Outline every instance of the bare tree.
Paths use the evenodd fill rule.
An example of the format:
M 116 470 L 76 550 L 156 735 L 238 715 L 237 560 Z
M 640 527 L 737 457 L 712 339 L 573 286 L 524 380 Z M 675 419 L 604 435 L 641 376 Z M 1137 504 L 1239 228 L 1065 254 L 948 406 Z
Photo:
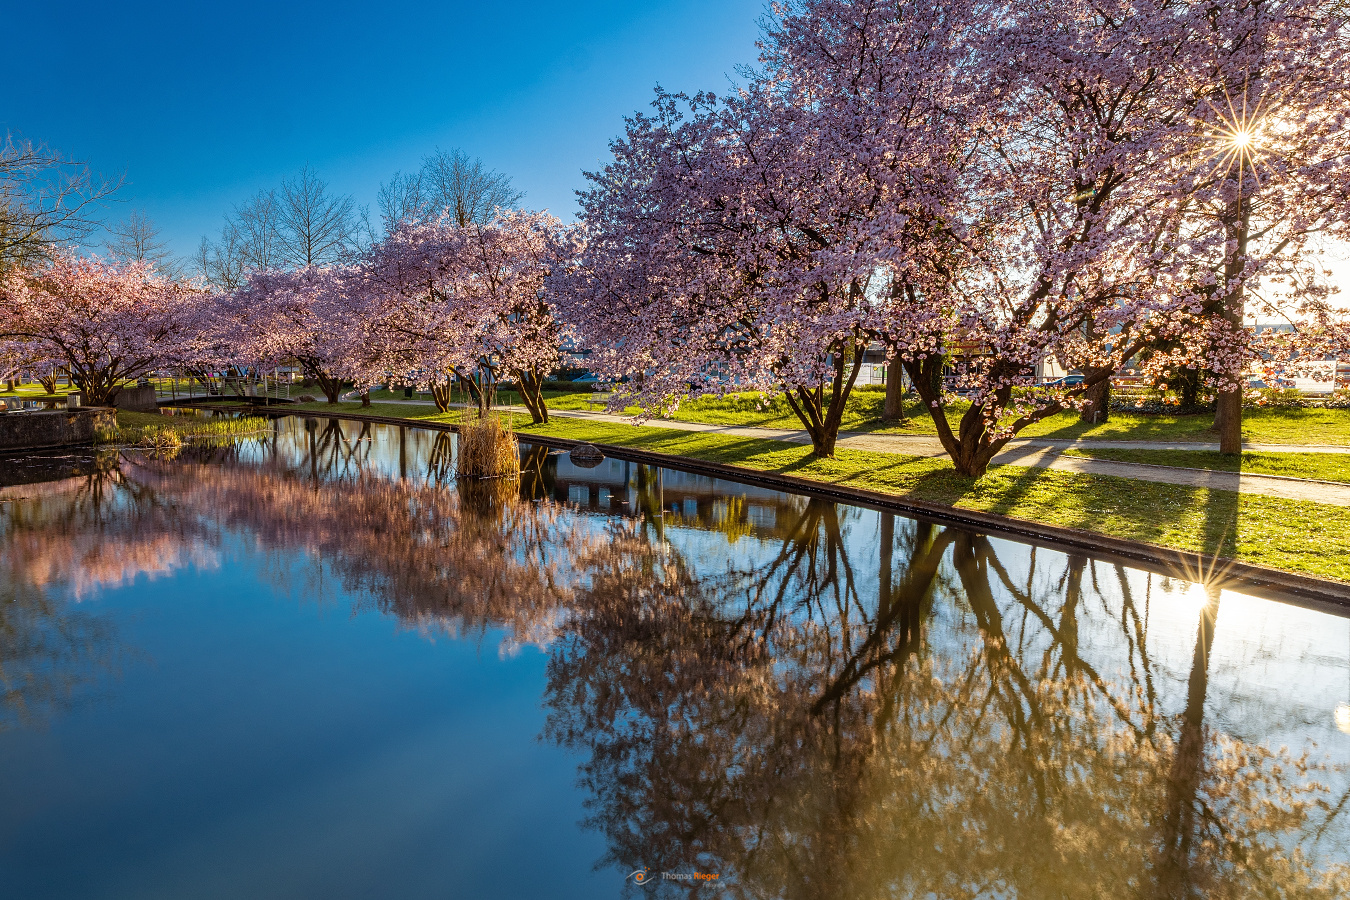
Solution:
M 513 187 L 509 176 L 487 168 L 480 158 L 470 158 L 463 150 L 438 151 L 424 159 L 419 171 L 414 174 L 395 173 L 391 181 L 381 186 L 378 198 L 386 229 L 391 229 L 400 221 L 448 215 L 461 227 L 474 222 L 485 223 L 497 209 L 514 207 L 525 195 Z
M 233 217 L 228 217 L 225 229 L 233 232 L 232 236 L 240 248 L 244 265 L 249 271 L 263 271 L 279 267 L 283 263 L 282 243 L 280 232 L 280 204 L 275 190 L 264 190 L 234 208 Z
M 222 231 L 218 242 L 202 237 L 194 262 L 198 273 L 210 284 L 227 291 L 233 290 L 242 285 L 249 270 L 244 250 L 241 244 L 238 230 L 227 225 Z
M 252 272 L 335 263 L 347 253 L 368 244 L 373 233 L 365 208 L 358 208 L 351 196 L 330 194 L 328 187 L 307 164 L 298 175 L 285 181 L 279 189 L 261 190 L 227 214 L 218 239 L 203 238 L 194 261 L 200 274 L 216 286 L 229 291 L 243 282 Z
M 105 247 L 116 256 L 127 260 L 148 262 L 164 274 L 175 275 L 177 267 L 166 243 L 160 239 L 160 230 L 144 211 L 133 211 L 126 220 L 107 226 L 110 237 L 105 243 Z
M 400 171 L 394 173 L 390 181 L 381 185 L 377 194 L 377 201 L 386 231 L 391 231 L 400 222 L 420 219 L 426 216 L 428 205 L 422 189 L 421 171 L 405 174 Z
M 46 259 L 52 244 L 83 239 L 100 225 L 96 210 L 122 186 L 124 179 L 95 176 L 86 164 L 69 158 L 45 145 L 16 137 L 7 133 L 0 145 L 0 271 L 15 265 L 28 265 Z
M 284 182 L 280 190 L 278 215 L 280 246 L 282 254 L 290 264 L 299 267 L 337 262 L 359 239 L 359 223 L 354 201 L 350 196 L 329 194 L 326 184 L 306 165 L 297 176 Z

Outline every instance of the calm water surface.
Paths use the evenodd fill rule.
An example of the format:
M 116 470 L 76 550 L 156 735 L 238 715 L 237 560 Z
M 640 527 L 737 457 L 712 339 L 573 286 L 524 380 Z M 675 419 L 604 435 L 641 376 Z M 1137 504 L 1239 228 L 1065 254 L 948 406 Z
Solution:
M 0 889 L 4 897 L 577 897 L 992 898 L 1346 896 L 1350 858 L 1350 620 L 1100 560 L 850 507 L 610 459 L 588 470 L 542 448 L 524 449 L 526 476 L 518 487 L 455 484 L 450 435 L 321 419 L 287 419 L 269 434 L 160 461 L 135 452 L 0 458 Z

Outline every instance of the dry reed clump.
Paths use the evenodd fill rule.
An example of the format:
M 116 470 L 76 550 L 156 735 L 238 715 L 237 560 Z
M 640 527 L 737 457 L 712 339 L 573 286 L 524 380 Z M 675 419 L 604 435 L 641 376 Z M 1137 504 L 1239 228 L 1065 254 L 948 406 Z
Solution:
M 177 431 L 170 428 L 157 428 L 151 427 L 143 430 L 138 442 L 139 446 L 152 452 L 158 456 L 171 459 L 181 450 L 183 443 Z
M 497 417 L 488 417 L 474 420 L 466 420 L 459 425 L 458 436 L 458 448 L 456 472 L 459 477 L 474 478 L 518 478 L 520 471 L 518 440 L 512 430 Z

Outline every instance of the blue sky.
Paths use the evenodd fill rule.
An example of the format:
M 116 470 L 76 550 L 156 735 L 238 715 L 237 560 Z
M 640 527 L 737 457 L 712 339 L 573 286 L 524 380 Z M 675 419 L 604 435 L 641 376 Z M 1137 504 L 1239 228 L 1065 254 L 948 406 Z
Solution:
M 372 206 L 378 185 L 398 169 L 410 170 L 435 147 L 459 147 L 512 176 L 529 206 L 571 217 L 582 171 L 598 166 L 627 114 L 647 106 L 658 83 L 670 90 L 725 90 L 738 65 L 753 62 L 764 0 L 575 0 L 569 3 L 355 2 L 292 3 L 236 2 L 76 2 L 16 4 L 4 13 L 6 68 L 22 74 L 28 89 L 7 94 L 0 108 L 0 126 L 89 161 L 98 171 L 124 171 L 129 181 L 111 220 L 141 208 L 158 224 L 176 253 L 190 255 L 202 234 L 214 234 L 230 205 L 310 164 L 336 189 Z

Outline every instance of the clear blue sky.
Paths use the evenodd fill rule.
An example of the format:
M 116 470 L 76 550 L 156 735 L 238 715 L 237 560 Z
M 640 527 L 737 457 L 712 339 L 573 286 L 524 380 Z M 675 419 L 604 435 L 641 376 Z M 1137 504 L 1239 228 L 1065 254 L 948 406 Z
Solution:
M 216 233 L 225 210 L 260 188 L 273 186 L 308 162 L 336 189 L 372 206 L 377 186 L 398 169 L 412 169 L 435 147 L 459 147 L 512 176 L 528 206 L 571 218 L 583 170 L 597 167 L 626 115 L 648 106 L 656 83 L 672 90 L 725 90 L 738 65 L 752 62 L 765 0 L 678 0 L 481 3 L 402 0 L 305 2 L 75 2 L 10 4 L 4 13 L 4 61 L 17 86 L 0 105 L 0 127 L 49 144 L 106 171 L 125 171 L 129 183 L 110 219 L 142 208 L 161 228 L 175 253 L 190 255 L 201 235 Z

